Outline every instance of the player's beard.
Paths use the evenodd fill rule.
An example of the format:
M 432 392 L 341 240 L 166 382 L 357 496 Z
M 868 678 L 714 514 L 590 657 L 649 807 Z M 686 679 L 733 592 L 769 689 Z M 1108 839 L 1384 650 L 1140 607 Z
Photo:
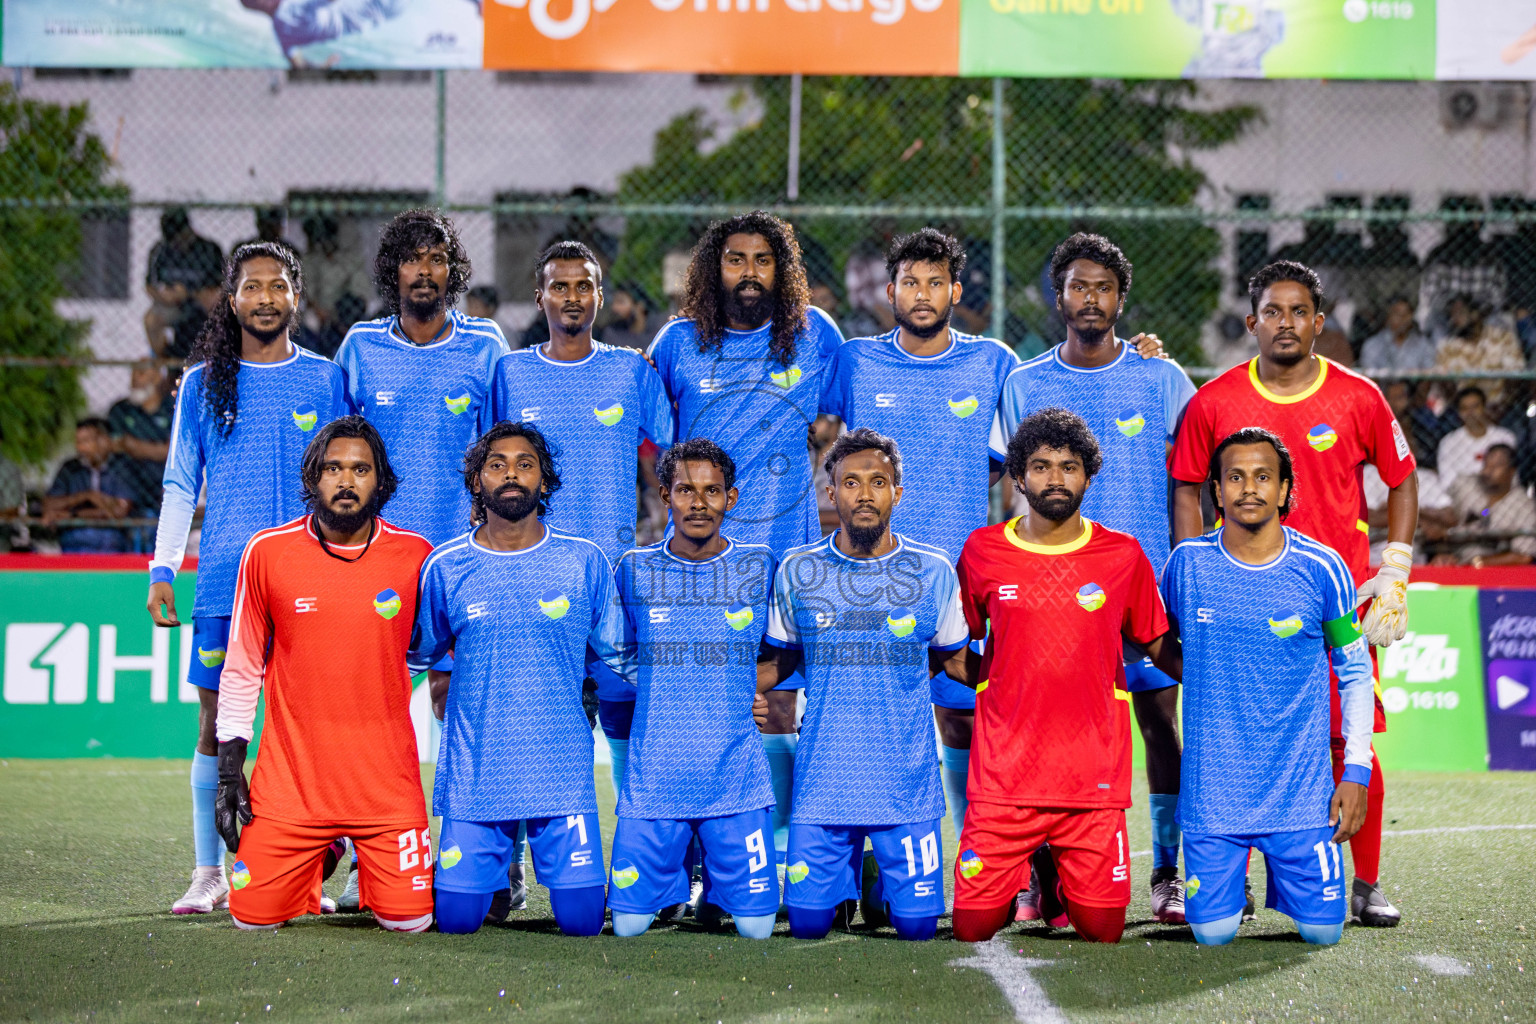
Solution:
M 1101 344 L 1108 338 L 1112 338 L 1117 319 L 1114 312 L 1101 310 L 1102 318 L 1085 323 L 1075 316 L 1067 320 L 1082 344 L 1090 346 Z
M 1082 495 L 1039 493 L 1029 490 L 1026 486 L 1024 494 L 1031 509 L 1049 521 L 1056 523 L 1064 522 L 1080 507 Z
M 1309 353 L 1300 346 L 1299 338 L 1295 338 L 1298 347 L 1293 351 L 1282 352 L 1272 350 L 1270 361 L 1281 366 L 1292 366 L 1298 364 L 1308 357 Z
M 401 302 L 402 312 L 414 319 L 420 321 L 429 321 L 443 311 L 445 303 L 443 292 L 437 287 L 435 282 L 430 282 L 433 292 L 431 300 L 417 301 L 410 296 L 415 285 L 402 296 Z
M 893 315 L 898 326 L 907 332 L 920 339 L 927 340 L 935 337 L 949 326 L 953 313 L 953 303 L 950 303 L 939 313 L 937 319 L 931 324 L 925 327 L 913 323 L 908 316 L 893 306 Z
M 747 298 L 742 294 L 748 282 L 742 282 L 725 295 L 724 310 L 727 319 L 732 322 L 756 325 L 764 324 L 772 318 L 776 305 L 776 298 L 772 289 L 762 288 L 755 297 Z M 751 282 L 761 287 L 760 282 Z
M 277 327 L 270 329 L 261 328 L 255 325 L 254 320 L 255 311 L 249 316 L 237 316 L 237 320 L 242 331 L 252 336 L 263 346 L 269 345 L 296 326 L 298 318 L 298 311 L 296 307 L 281 321 Z
M 846 528 L 849 542 L 855 551 L 871 551 L 886 533 L 889 523 L 889 516 L 878 519 L 877 523 L 871 526 L 861 526 L 855 523 L 850 523 Z
M 344 536 L 355 534 L 370 520 L 376 517 L 381 507 L 379 490 L 375 488 L 367 501 L 353 511 L 341 512 L 334 509 L 323 498 L 316 503 L 315 514 L 323 526 L 334 533 Z M 344 490 L 331 497 L 331 502 L 346 496 L 357 498 L 356 491 Z
M 495 492 L 484 494 L 483 499 L 488 511 L 507 521 L 518 522 L 535 512 L 539 503 L 539 495 L 528 491 L 516 485 L 505 485 Z

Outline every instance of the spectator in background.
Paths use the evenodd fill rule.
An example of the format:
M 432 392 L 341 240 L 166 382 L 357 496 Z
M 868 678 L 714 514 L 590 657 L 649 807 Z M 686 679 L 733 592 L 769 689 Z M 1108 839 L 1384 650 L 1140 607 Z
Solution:
M 1459 522 L 1470 535 L 1491 534 L 1495 536 L 1462 545 L 1453 554 L 1437 555 L 1434 563 L 1470 565 L 1474 567 L 1529 564 L 1536 555 L 1536 504 L 1523 489 L 1515 485 L 1515 451 L 1510 445 L 1500 443 L 1487 448 L 1480 474 L 1458 478 L 1451 489 Z
M 114 453 L 109 423 L 104 419 L 93 417 L 78 421 L 75 434 L 76 457 L 61 465 L 43 502 L 43 519 L 49 525 L 62 519 L 119 519 L 130 515 L 135 498 L 133 469 L 128 457 Z M 65 527 L 59 531 L 60 548 L 66 553 L 109 553 L 130 551 L 130 537 L 122 527 Z
M 843 330 L 846 337 L 878 335 L 895 327 L 895 322 L 884 290 L 888 281 L 883 252 L 874 241 L 861 244 L 849 257 L 845 266 L 844 285 L 851 311 Z
M 1417 371 L 1430 370 L 1435 366 L 1437 355 L 1436 345 L 1419 329 L 1415 321 L 1413 305 L 1405 296 L 1397 295 L 1390 299 L 1387 305 L 1384 329 L 1366 340 L 1362 347 L 1359 364 L 1368 373 L 1375 371 Z
M 607 345 L 645 351 L 659 328 L 660 323 L 654 323 L 642 290 L 635 284 L 626 282 L 613 289 L 608 304 L 608 311 L 612 318 L 602 331 L 600 340 Z
M 133 366 L 129 394 L 111 407 L 107 416 L 115 451 L 126 457 L 134 491 L 132 515 L 152 517 L 158 515 L 162 494 L 162 483 L 173 423 L 174 404 L 169 398 L 169 380 L 163 368 L 150 360 Z M 136 537 L 135 550 L 148 550 L 148 537 Z
M 1528 360 L 1536 355 L 1536 221 L 1527 220 L 1519 223 L 1514 231 L 1495 240 L 1493 247 L 1504 268 L 1507 282 L 1507 305 L 1515 320 L 1515 330 Z M 1520 196 L 1495 197 L 1495 209 L 1528 216 L 1536 212 L 1536 201 Z
M 1438 340 L 1453 332 L 1450 320 L 1449 306 L 1454 297 L 1469 295 L 1481 301 L 1485 310 L 1503 309 L 1506 291 L 1505 269 L 1495 252 L 1481 240 L 1483 223 L 1480 219 L 1449 222 L 1446 228 L 1444 240 L 1427 255 L 1420 287 L 1420 305 L 1427 317 L 1426 327 L 1431 336 Z M 1483 212 L 1483 202 L 1475 196 L 1447 196 L 1440 205 L 1443 212 L 1467 214 Z
M 811 304 L 832 316 L 835 320 L 840 319 L 839 315 L 840 305 L 836 292 L 832 285 L 822 280 L 813 280 L 810 284 Z
M 1419 515 L 1418 530 L 1424 541 L 1435 542 L 1443 540 L 1458 518 L 1452 498 L 1436 470 L 1426 465 L 1424 446 L 1406 418 L 1412 388 L 1404 381 L 1389 382 L 1385 392 L 1389 405 L 1397 416 L 1417 462 Z M 1388 509 L 1389 492 L 1374 465 L 1367 462 L 1362 477 L 1362 486 L 1368 509 L 1368 523 L 1372 530 L 1371 564 L 1379 566 L 1382 552 L 1387 543 Z M 1415 560 L 1421 564 L 1427 561 L 1425 544 L 1415 546 Z
M 287 215 L 281 206 L 257 207 L 253 212 L 257 236 L 240 241 L 232 247 L 231 251 L 243 245 L 258 242 L 266 242 L 282 244 L 296 252 L 300 251 L 298 246 L 283 235 Z
M 1337 299 L 1327 298 L 1322 311 L 1326 317 L 1323 329 L 1317 333 L 1314 342 L 1313 353 L 1325 357 L 1346 368 L 1353 368 L 1355 364 L 1355 356 L 1347 334 L 1337 320 L 1336 311 L 1338 303 Z
M 499 294 L 496 288 L 490 285 L 478 285 L 468 290 L 464 299 L 464 312 L 470 316 L 494 320 L 499 306 Z
M 16 463 L 0 452 L 0 553 L 12 551 L 15 533 L 11 522 L 26 514 L 26 494 L 22 473 Z
M 341 241 L 339 225 L 332 216 L 321 214 L 307 217 L 302 224 L 308 246 L 302 260 L 305 288 L 303 299 L 305 309 L 304 324 L 306 328 L 299 340 L 312 350 L 328 357 L 333 357 L 350 327 L 365 317 L 372 283 L 368 269 L 358 253 L 344 251 Z
M 1506 428 L 1492 423 L 1488 415 L 1486 395 L 1480 387 L 1472 386 L 1459 391 L 1455 400 L 1456 411 L 1462 422 L 1462 426 L 1450 432 L 1439 443 L 1437 454 L 1437 469 L 1441 482 L 1450 489 L 1459 478 L 1474 476 L 1480 472 L 1486 452 L 1495 445 L 1515 446 L 1516 436 Z
M 1448 371 L 1503 370 L 1516 371 L 1525 369 L 1524 356 L 1518 341 L 1507 328 L 1490 326 L 1486 320 L 1489 309 L 1481 299 L 1468 293 L 1460 293 L 1452 298 L 1447 305 L 1448 323 L 1451 333 L 1437 345 L 1436 369 Z M 1477 382 L 1485 394 L 1489 405 L 1502 409 L 1506 387 L 1504 381 L 1492 379 Z
M 194 233 L 186 207 L 168 207 L 161 215 L 162 238 L 150 250 L 145 287 L 152 304 L 143 321 L 150 348 L 156 355 L 185 358 L 207 312 L 216 303 L 222 282 L 223 255 L 217 243 Z M 191 316 L 197 321 L 189 326 L 184 323 Z

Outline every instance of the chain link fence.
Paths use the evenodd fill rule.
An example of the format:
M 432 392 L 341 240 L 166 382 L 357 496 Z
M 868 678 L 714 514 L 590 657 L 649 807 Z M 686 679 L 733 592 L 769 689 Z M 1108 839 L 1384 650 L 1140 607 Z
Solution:
M 610 300 L 598 336 L 640 346 L 674 310 L 689 247 L 709 219 L 755 206 L 775 210 L 797 224 L 816 296 L 852 336 L 891 327 L 881 253 L 892 236 L 931 223 L 962 237 L 970 255 L 956 325 L 1003 338 L 1025 357 L 1064 337 L 1045 263 L 1053 245 L 1074 229 L 1098 230 L 1121 244 L 1137 268 L 1120 332 L 1154 331 L 1197 379 L 1252 356 L 1245 278 L 1272 257 L 1297 258 L 1320 269 L 1331 297 L 1323 351 L 1381 378 L 1428 467 L 1444 437 L 1463 425 L 1455 396 L 1468 381 L 1483 381 L 1491 419 L 1512 433 L 1520 473 L 1531 481 L 1531 358 L 1536 349 L 1536 189 L 1529 88 L 1525 83 L 1029 80 L 387 71 L 11 71 L 0 133 L 0 344 L 0 443 L 36 488 L 64 455 L 75 415 L 106 413 L 132 391 L 135 360 L 183 357 L 212 299 L 217 253 L 258 235 L 287 238 L 304 254 L 310 284 L 304 344 L 332 352 L 346 326 L 378 309 L 368 273 L 381 224 L 401 208 L 429 203 L 450 209 L 474 261 L 474 312 L 494 314 L 514 344 L 537 340 L 530 271 L 537 250 L 559 236 L 584 239 L 605 259 Z

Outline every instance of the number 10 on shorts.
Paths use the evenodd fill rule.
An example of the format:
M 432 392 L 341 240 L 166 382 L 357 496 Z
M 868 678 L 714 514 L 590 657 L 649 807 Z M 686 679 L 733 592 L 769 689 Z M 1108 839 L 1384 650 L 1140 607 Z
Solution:
M 939 868 L 939 853 L 936 833 L 930 832 L 922 837 L 918 845 L 922 863 L 921 875 L 931 874 Z M 911 835 L 905 835 L 901 839 L 907 862 L 909 876 L 916 877 L 919 873 L 917 869 L 917 860 Z

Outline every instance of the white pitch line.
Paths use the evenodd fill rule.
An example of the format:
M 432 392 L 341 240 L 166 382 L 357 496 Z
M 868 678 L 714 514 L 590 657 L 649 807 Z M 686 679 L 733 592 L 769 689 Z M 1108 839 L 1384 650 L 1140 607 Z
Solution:
M 1517 830 L 1536 830 L 1536 824 L 1504 824 L 1502 825 L 1477 825 L 1453 827 L 1443 827 L 1407 830 L 1384 830 L 1381 835 L 1388 836 L 1401 836 L 1433 834 Z
M 1447 955 L 1441 954 L 1417 954 L 1411 958 L 1432 973 L 1443 976 L 1467 976 L 1474 973 L 1467 964 Z
M 971 968 L 983 971 L 992 978 L 1011 1005 L 1015 1019 L 1023 1024 L 1067 1024 L 1067 1019 L 1049 998 L 1032 976 L 1031 969 L 1051 966 L 1054 961 L 1017 956 L 1005 937 L 998 936 L 985 943 L 974 944 L 974 956 L 951 961 L 950 966 Z

